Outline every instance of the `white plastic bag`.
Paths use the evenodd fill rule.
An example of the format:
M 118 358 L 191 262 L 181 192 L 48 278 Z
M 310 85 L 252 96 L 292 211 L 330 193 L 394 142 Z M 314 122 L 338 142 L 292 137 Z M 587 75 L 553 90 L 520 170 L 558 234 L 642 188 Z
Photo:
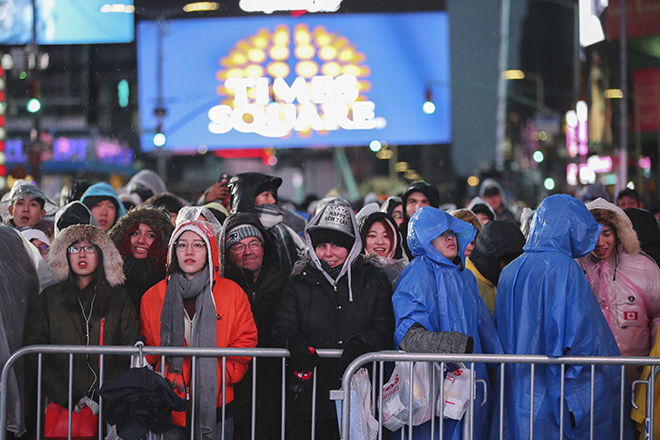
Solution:
M 409 422 L 410 384 L 410 374 L 411 362 L 397 362 L 393 373 L 390 379 L 384 386 L 382 391 L 383 405 L 383 426 L 394 432 Z M 433 363 L 423 362 L 414 363 L 413 372 L 414 379 L 412 417 L 413 425 L 418 426 L 430 420 L 436 398 L 436 390 L 432 390 L 432 383 Z
M 351 380 L 350 403 L 350 439 L 376 440 L 378 432 L 378 422 L 373 416 L 371 401 L 371 393 L 372 389 L 367 370 L 363 367 L 355 373 Z M 336 406 L 339 425 L 341 431 L 341 405 L 340 401 L 336 401 Z
M 461 367 L 453 371 L 447 373 L 444 382 L 444 410 L 442 403 L 440 394 L 438 394 L 436 404 L 436 414 L 443 414 L 444 418 L 456 420 L 461 420 L 467 409 L 470 397 L 471 370 L 462 365 Z

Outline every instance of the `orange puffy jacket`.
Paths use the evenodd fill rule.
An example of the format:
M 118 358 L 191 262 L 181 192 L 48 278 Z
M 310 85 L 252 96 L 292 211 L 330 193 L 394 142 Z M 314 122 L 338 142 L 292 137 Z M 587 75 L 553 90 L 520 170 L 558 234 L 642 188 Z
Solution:
M 232 281 L 220 277 L 217 241 L 213 233 L 202 224 L 197 222 L 185 222 L 177 227 L 171 238 L 168 255 L 168 263 L 173 256 L 173 245 L 181 234 L 187 230 L 205 233 L 203 238 L 212 257 L 210 266 L 212 281 L 212 293 L 218 318 L 216 329 L 217 347 L 254 348 L 257 344 L 257 332 L 248 298 L 240 287 Z M 166 292 L 168 279 L 166 279 L 152 287 L 144 294 L 141 303 L 140 329 L 145 338 L 145 346 L 160 346 L 160 318 Z M 226 361 L 226 381 L 225 404 L 234 400 L 233 385 L 241 380 L 248 368 L 247 364 L 251 358 L 245 357 L 228 357 Z M 185 357 L 182 374 L 166 373 L 166 377 L 171 381 L 182 382 L 190 386 L 191 358 Z M 222 402 L 222 358 L 218 358 L 218 393 L 217 406 L 221 408 Z M 173 423 L 178 426 L 186 426 L 186 412 L 173 412 L 172 417 Z M 147 358 L 150 363 L 160 362 L 161 356 Z M 181 391 L 177 387 L 176 392 L 185 399 L 185 391 Z M 160 364 L 155 368 L 159 372 Z

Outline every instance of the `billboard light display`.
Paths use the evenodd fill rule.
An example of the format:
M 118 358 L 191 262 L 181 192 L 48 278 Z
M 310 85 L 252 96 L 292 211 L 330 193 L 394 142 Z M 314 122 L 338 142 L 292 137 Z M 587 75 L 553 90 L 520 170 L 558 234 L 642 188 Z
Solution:
M 109 2 L 105 0 L 36 0 L 35 4 L 37 20 L 36 32 L 38 43 L 46 45 L 53 44 L 85 44 L 108 43 L 127 43 L 133 41 L 134 37 L 133 13 L 105 13 L 100 9 Z M 0 16 L 2 23 L 0 27 L 0 44 L 22 45 L 33 43 L 33 21 L 34 13 L 32 0 L 6 0 L 0 2 Z M 132 10 L 133 0 L 121 0 L 128 12 Z
M 444 12 L 416 12 L 394 14 L 354 14 L 252 17 L 174 20 L 168 23 L 142 22 L 138 24 L 138 60 L 141 137 L 142 151 L 154 150 L 153 135 L 160 122 L 154 111 L 161 104 L 167 111 L 160 127 L 168 139 L 163 148 L 174 151 L 190 151 L 202 146 L 210 149 L 365 146 L 375 139 L 397 144 L 445 144 L 451 141 L 450 89 L 436 86 L 433 91 L 436 112 L 429 115 L 422 111 L 427 84 L 450 84 L 448 15 Z M 161 65 L 158 58 L 159 25 L 163 59 Z M 159 97 L 159 65 L 162 91 Z

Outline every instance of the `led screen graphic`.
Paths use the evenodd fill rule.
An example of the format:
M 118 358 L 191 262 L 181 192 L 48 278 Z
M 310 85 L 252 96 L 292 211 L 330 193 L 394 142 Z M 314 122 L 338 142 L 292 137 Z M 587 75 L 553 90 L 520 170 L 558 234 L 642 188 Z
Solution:
M 101 8 L 109 2 L 105 0 L 36 0 L 35 4 L 37 13 L 37 39 L 39 44 L 85 44 L 108 43 L 124 43 L 133 41 L 134 35 L 133 14 L 120 12 L 108 13 L 101 12 Z M 16 45 L 33 43 L 33 15 L 32 0 L 2 0 L 0 4 L 0 44 L 7 44 Z M 133 5 L 132 1 L 121 1 L 126 5 Z
M 283 16 L 181 20 L 172 21 L 164 26 L 162 42 L 163 52 L 161 101 L 167 112 L 161 127 L 167 138 L 164 149 L 186 151 L 205 145 L 210 149 L 231 148 L 365 146 L 375 139 L 398 144 L 442 144 L 451 142 L 450 90 L 446 87 L 435 87 L 432 94 L 437 111 L 429 115 L 422 111 L 427 83 L 448 84 L 450 79 L 448 16 L 443 11 L 397 14 L 353 14 L 292 17 Z M 142 151 L 154 150 L 153 137 L 159 121 L 153 114 L 158 104 L 158 23 L 144 22 L 138 25 L 138 58 L 140 113 Z

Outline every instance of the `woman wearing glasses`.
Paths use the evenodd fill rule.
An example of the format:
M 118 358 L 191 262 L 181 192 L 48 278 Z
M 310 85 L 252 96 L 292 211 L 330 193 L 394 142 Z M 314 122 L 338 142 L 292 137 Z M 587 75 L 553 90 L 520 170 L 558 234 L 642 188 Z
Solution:
M 240 287 L 232 281 L 221 277 L 217 241 L 214 233 L 205 222 L 186 221 L 178 225 L 170 240 L 167 278 L 149 289 L 142 298 L 140 322 L 141 331 L 149 346 L 194 347 L 222 347 L 251 348 L 257 345 L 257 331 L 247 297 Z M 206 357 L 197 358 L 195 371 L 196 385 L 193 390 L 191 382 L 191 359 L 187 357 L 168 357 L 164 367 L 167 377 L 173 384 L 176 392 L 183 397 L 194 397 L 195 421 L 195 432 L 206 440 L 214 440 L 224 427 L 225 439 L 230 440 L 233 434 L 232 402 L 234 398 L 233 387 L 245 374 L 249 358 L 227 357 L 226 370 L 222 372 L 222 358 Z M 184 412 L 173 412 L 172 417 L 174 427 L 164 435 L 166 440 L 191 438 L 189 419 Z M 223 395 L 226 406 L 224 424 L 222 417 L 222 407 Z M 157 357 L 148 361 L 160 363 L 161 357 Z M 226 380 L 226 387 L 223 393 L 222 382 L 224 376 Z
M 31 299 L 28 309 L 25 340 L 25 345 L 39 344 L 68 345 L 133 345 L 138 332 L 138 325 L 133 305 L 122 285 L 124 278 L 121 258 L 111 239 L 97 227 L 89 225 L 75 225 L 64 229 L 50 245 L 49 260 L 53 275 L 59 283 L 46 288 L 41 294 Z M 44 356 L 42 380 L 43 392 L 48 402 L 53 402 L 66 407 L 68 402 L 68 376 L 69 366 L 68 355 L 46 355 Z M 100 360 L 98 355 L 75 355 L 73 363 L 73 406 L 87 396 L 96 401 L 100 377 L 99 372 Z M 129 367 L 129 359 L 115 356 L 104 356 L 104 382 L 112 380 Z

